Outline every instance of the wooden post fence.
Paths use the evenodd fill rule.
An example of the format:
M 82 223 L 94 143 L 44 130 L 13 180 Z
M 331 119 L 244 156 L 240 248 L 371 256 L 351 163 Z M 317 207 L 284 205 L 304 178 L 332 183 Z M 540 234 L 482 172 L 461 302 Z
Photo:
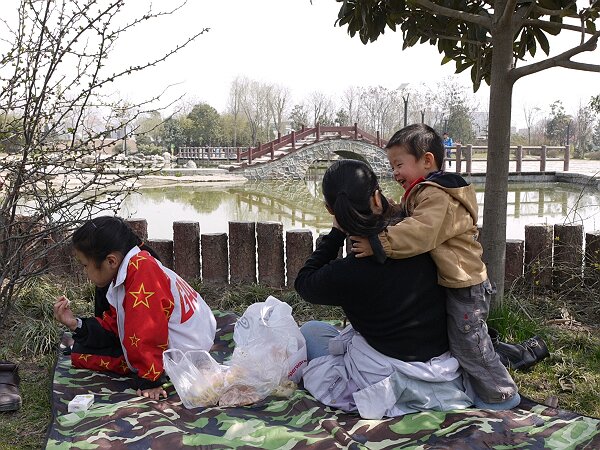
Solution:
M 278 222 L 229 222 L 229 232 L 201 234 L 199 222 L 187 221 L 173 221 L 173 239 L 147 239 L 147 223 L 145 219 L 126 220 L 157 254 L 164 266 L 171 268 L 188 281 L 200 279 L 205 283 L 222 284 L 256 283 L 277 288 L 287 287 L 292 288 L 298 273 L 313 250 L 313 240 L 317 246 L 325 233 L 316 236 L 308 229 L 290 230 L 284 234 L 283 225 Z M 520 280 L 542 288 L 569 288 L 585 283 L 593 286 L 600 282 L 600 231 L 584 234 L 582 225 L 561 225 L 533 224 L 525 226 L 525 240 L 506 240 L 505 283 L 512 284 Z M 65 247 L 49 242 L 49 254 L 57 257 L 48 258 L 52 273 L 60 275 L 80 272 L 67 270 L 75 265 L 69 251 Z M 343 256 L 343 248 L 340 248 L 339 257 Z M 64 257 L 58 257 L 61 250 Z

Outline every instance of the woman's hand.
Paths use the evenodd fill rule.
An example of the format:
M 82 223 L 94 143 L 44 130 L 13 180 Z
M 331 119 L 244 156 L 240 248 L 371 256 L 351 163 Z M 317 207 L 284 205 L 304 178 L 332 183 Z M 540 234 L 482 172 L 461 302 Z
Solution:
M 374 254 L 368 238 L 360 236 L 350 236 L 350 240 L 352 241 L 352 247 L 351 249 L 357 258 L 372 256 Z
M 337 220 L 334 215 L 333 218 L 333 220 L 332 227 L 336 228 L 345 233 L 345 230 L 341 227 L 337 221 Z
M 73 332 L 77 327 L 77 321 L 70 308 L 70 302 L 64 295 L 57 298 L 53 306 L 54 318 L 58 321 L 66 326 Z
M 148 389 L 140 390 L 139 388 L 137 391 L 137 395 L 152 399 L 153 400 L 159 400 L 162 394 L 163 398 L 167 398 L 167 393 L 163 387 L 159 385 L 159 387 Z

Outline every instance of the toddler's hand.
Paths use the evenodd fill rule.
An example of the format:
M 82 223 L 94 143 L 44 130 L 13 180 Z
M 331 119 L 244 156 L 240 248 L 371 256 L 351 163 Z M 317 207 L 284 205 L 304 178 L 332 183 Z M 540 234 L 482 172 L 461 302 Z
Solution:
M 54 318 L 61 323 L 68 327 L 71 331 L 75 330 L 77 326 L 77 322 L 70 308 L 70 302 L 64 295 L 57 298 L 53 306 Z
M 350 240 L 352 241 L 352 252 L 356 254 L 354 255 L 358 258 L 366 257 L 371 256 L 374 254 L 368 238 L 360 236 L 350 236 Z

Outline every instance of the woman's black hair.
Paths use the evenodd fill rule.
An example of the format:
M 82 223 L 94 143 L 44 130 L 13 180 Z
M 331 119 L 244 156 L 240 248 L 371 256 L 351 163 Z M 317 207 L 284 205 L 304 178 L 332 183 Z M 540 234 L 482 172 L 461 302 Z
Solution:
M 340 160 L 335 162 L 327 169 L 322 182 L 322 190 L 326 203 L 333 212 L 339 225 L 350 235 L 365 236 L 376 234 L 382 230 L 388 223 L 385 215 L 389 205 L 386 198 L 381 194 L 383 209 L 383 214 L 372 213 L 370 200 L 376 190 L 380 190 L 377 177 L 373 171 L 366 163 L 356 160 Z
M 72 243 L 75 249 L 79 251 L 92 260 L 98 268 L 110 252 L 119 252 L 124 256 L 134 247 L 143 243 L 137 235 L 122 218 L 114 216 L 102 216 L 87 221 L 75 231 L 72 237 Z

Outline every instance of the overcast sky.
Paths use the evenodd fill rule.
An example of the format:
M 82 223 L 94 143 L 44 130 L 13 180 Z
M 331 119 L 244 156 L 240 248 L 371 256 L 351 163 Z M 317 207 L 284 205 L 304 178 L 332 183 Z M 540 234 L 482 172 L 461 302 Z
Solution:
M 158 91 L 169 84 L 178 83 L 170 92 L 172 96 L 184 94 L 194 100 L 207 102 L 221 112 L 225 109 L 231 81 L 238 75 L 244 75 L 251 79 L 280 84 L 290 88 L 294 101 L 299 101 L 313 91 L 321 91 L 334 97 L 350 86 L 382 86 L 393 89 L 405 82 L 415 86 L 423 82 L 433 85 L 447 76 L 456 76 L 465 86 L 471 87 L 469 73 L 454 75 L 454 63 L 440 65 L 441 57 L 435 47 L 422 44 L 402 52 L 402 35 L 389 30 L 374 43 L 363 45 L 357 37 L 350 38 L 345 28 L 333 27 L 341 4 L 332 0 L 292 0 L 190 0 L 182 11 L 126 35 L 111 58 L 110 67 L 139 63 L 149 59 L 204 27 L 210 28 L 209 32 L 199 38 L 180 53 L 158 67 L 118 85 L 122 97 L 136 100 Z M 580 102 L 587 103 L 592 95 L 600 93 L 600 74 L 555 68 L 521 79 L 515 86 L 513 101 L 513 125 L 524 126 L 523 105 L 538 106 L 547 112 L 553 100 L 562 99 L 568 113 L 574 115 Z M 563 36 L 549 38 L 553 53 L 578 42 L 575 33 L 562 32 Z M 477 96 L 485 111 L 489 92 L 487 86 L 482 85 Z M 140 13 L 147 0 L 126 1 L 126 7 Z M 600 64 L 600 49 L 578 60 Z M 175 0 L 153 0 L 154 8 L 168 8 Z

